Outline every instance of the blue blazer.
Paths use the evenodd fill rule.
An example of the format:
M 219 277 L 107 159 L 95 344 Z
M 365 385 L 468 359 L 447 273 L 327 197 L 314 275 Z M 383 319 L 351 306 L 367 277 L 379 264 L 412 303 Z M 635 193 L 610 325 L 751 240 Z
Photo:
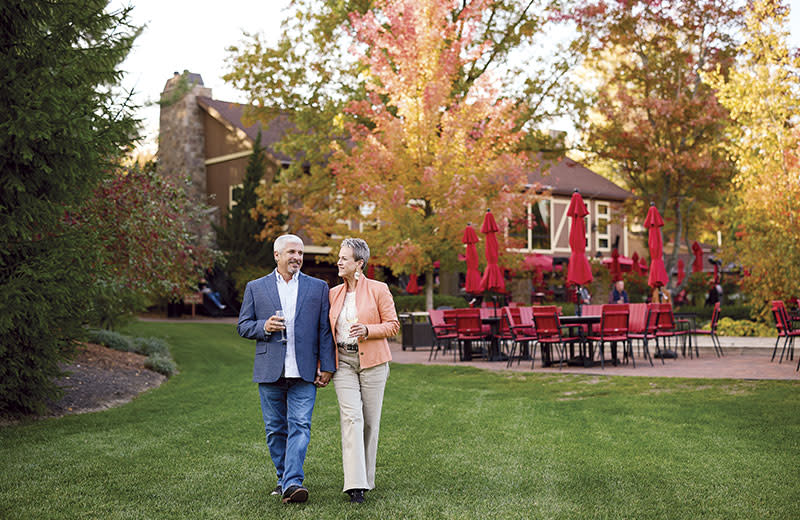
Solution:
M 335 349 L 329 321 L 329 289 L 327 283 L 322 280 L 306 275 L 301 272 L 298 276 L 298 288 L 294 330 L 296 359 L 301 378 L 309 383 L 315 381 L 318 365 L 321 371 L 336 372 Z M 253 381 L 259 383 L 268 383 L 277 381 L 283 372 L 287 344 L 281 342 L 281 333 L 266 333 L 263 328 L 266 321 L 281 305 L 276 282 L 277 270 L 272 273 L 248 283 L 246 287 L 238 321 L 238 333 L 244 338 L 256 340 Z

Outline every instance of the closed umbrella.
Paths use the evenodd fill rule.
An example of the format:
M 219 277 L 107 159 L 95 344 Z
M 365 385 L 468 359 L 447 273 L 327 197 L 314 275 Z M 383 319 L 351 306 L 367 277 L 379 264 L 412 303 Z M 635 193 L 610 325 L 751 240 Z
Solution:
M 611 275 L 614 282 L 622 280 L 622 274 L 621 265 L 619 259 L 620 256 L 617 248 L 612 249 L 612 256 L 611 260 L 610 269 Z
M 470 224 L 468 224 L 463 234 L 462 241 L 466 246 L 466 275 L 465 292 L 469 294 L 478 294 L 482 292 L 481 283 L 481 275 L 479 269 L 479 262 L 476 244 L 478 240 L 477 234 Z
M 639 275 L 643 275 L 643 273 L 638 252 L 634 252 L 633 256 L 632 257 L 632 268 L 633 272 Z
M 409 275 L 409 281 L 407 285 L 406 290 L 408 294 L 416 294 L 420 292 L 420 288 L 418 282 L 417 276 L 414 272 Z
M 648 281 L 648 285 L 653 288 L 661 287 L 667 285 L 668 279 L 663 259 L 663 244 L 661 230 L 664 224 L 663 220 L 653 202 L 651 204 L 644 224 L 648 231 L 648 243 L 651 259 Z
M 692 265 L 692 273 L 701 272 L 703 271 L 703 252 L 700 244 L 695 240 L 691 246 L 692 251 L 694 255 L 694 259 Z
M 567 211 L 567 215 L 572 217 L 569 239 L 571 253 L 568 267 L 567 282 L 571 284 L 582 285 L 591 282 L 593 278 L 588 260 L 585 254 L 585 249 L 586 243 L 584 217 L 589 214 L 577 188 L 572 196 L 570 204 Z
M 505 284 L 502 269 L 498 265 L 499 249 L 496 234 L 499 229 L 490 210 L 488 208 L 481 228 L 481 232 L 486 235 L 485 256 L 486 254 L 487 265 L 481 280 L 481 286 L 484 291 L 491 291 L 501 293 L 505 291 Z
M 678 285 L 681 285 L 686 275 L 685 269 L 685 265 L 682 259 L 678 259 L 677 270 L 677 281 Z

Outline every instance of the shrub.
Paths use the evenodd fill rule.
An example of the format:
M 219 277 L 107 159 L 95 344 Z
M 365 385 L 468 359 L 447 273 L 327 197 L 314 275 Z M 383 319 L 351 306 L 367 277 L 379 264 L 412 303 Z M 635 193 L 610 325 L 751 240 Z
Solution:
M 169 377 L 170 376 L 177 372 L 177 367 L 175 363 L 169 356 L 156 353 L 148 357 L 145 363 L 145 367 Z
M 169 356 L 169 347 L 162 339 L 153 337 L 144 338 L 142 337 L 138 337 L 133 340 L 134 348 L 135 352 L 150 356 L 157 354 Z
M 131 352 L 135 351 L 135 346 L 132 338 L 110 330 L 100 329 L 94 329 L 89 331 L 88 340 L 93 343 L 106 346 L 119 351 Z
M 777 333 L 775 328 L 766 324 L 748 320 L 737 320 L 726 317 L 719 320 L 717 332 L 719 336 L 733 336 L 756 337 L 775 337 Z

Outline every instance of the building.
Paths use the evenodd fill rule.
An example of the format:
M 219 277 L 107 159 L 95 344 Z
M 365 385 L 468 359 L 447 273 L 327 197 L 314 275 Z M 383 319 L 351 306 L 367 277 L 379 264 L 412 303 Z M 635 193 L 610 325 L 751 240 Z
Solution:
M 186 175 L 191 179 L 192 195 L 214 207 L 217 220 L 225 215 L 230 207 L 233 188 L 242 183 L 248 160 L 260 128 L 262 133 L 261 144 L 265 149 L 269 164 L 264 178 L 269 182 L 277 171 L 293 160 L 275 150 L 275 145 L 292 125 L 286 115 L 279 115 L 265 128 L 259 123 L 247 125 L 243 120 L 245 105 L 213 99 L 211 89 L 204 87 L 201 75 L 185 72 L 169 78 L 161 95 L 161 107 L 158 157 L 160 170 L 168 175 Z M 633 239 L 622 216 L 621 204 L 632 194 L 571 159 L 561 158 L 529 174 L 529 184 L 542 190 L 544 197 L 537 203 L 521 210 L 519 217 L 511 226 L 510 233 L 525 245 L 517 251 L 521 254 L 540 253 L 565 261 L 569 254 L 569 219 L 565 214 L 573 191 L 579 188 L 590 213 L 587 223 L 587 254 L 591 256 L 609 256 L 618 239 L 621 255 L 628 256 L 635 250 L 641 255 L 646 253 L 639 239 Z M 316 265 L 315 256 L 328 254 L 328 249 L 310 244 L 306 246 L 312 265 Z M 326 278 L 330 277 L 320 261 L 314 273 Z M 457 283 L 447 289 L 457 288 Z

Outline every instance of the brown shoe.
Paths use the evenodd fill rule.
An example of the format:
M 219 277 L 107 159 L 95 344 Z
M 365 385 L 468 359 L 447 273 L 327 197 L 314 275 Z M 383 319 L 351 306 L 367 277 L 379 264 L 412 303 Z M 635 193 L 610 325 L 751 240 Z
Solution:
M 293 485 L 286 489 L 283 494 L 282 503 L 299 503 L 306 502 L 309 494 L 307 489 L 301 486 Z

